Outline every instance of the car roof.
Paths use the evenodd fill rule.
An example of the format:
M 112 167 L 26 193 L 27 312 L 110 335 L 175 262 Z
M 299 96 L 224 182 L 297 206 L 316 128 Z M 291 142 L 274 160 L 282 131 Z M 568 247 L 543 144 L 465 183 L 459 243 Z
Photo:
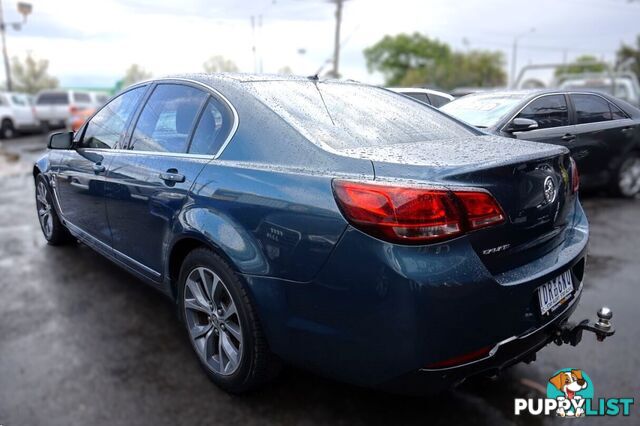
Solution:
M 305 82 L 316 81 L 324 83 L 346 84 L 359 85 L 370 87 L 379 87 L 348 79 L 326 79 L 315 76 L 303 76 L 272 74 L 230 73 L 188 73 L 186 74 L 175 74 L 162 77 L 152 78 L 134 84 L 128 87 L 133 87 L 138 85 L 169 80 L 185 80 L 203 84 L 213 88 L 235 86 L 239 89 L 244 83 L 263 82 Z
M 463 97 L 472 97 L 513 96 L 518 96 L 524 98 L 530 98 L 542 95 L 555 94 L 592 94 L 606 97 L 610 97 L 606 93 L 598 92 L 600 91 L 577 89 L 529 89 L 507 90 L 502 89 L 498 90 L 491 90 L 469 94 Z
M 389 87 L 388 89 L 397 93 L 420 93 L 431 94 L 443 97 L 453 101 L 454 97 L 447 93 L 431 89 L 423 88 L 405 88 Z

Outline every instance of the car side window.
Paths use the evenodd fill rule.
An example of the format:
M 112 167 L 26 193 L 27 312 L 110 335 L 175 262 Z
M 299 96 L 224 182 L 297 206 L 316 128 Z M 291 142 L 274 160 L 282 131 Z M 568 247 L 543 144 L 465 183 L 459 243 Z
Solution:
M 422 93 L 405 93 L 406 95 L 422 102 L 430 104 L 429 98 L 428 98 L 426 94 Z
M 211 97 L 208 102 L 200 118 L 192 139 L 188 152 L 194 154 L 211 155 L 215 155 L 219 150 L 226 139 L 233 125 L 233 117 L 230 111 L 226 105 L 215 97 Z
M 623 119 L 627 119 L 628 117 L 620 108 L 615 105 L 611 103 L 609 103 L 610 109 L 611 109 L 612 117 L 613 120 Z
M 428 97 L 430 101 L 431 105 L 432 105 L 437 108 L 438 108 L 446 104 L 451 101 L 448 98 L 434 94 L 429 94 Z
M 567 126 L 569 125 L 568 107 L 564 95 L 549 95 L 538 98 L 531 102 L 518 114 L 517 118 L 524 118 L 531 119 L 537 122 L 540 129 Z
M 25 97 L 17 95 L 12 95 L 11 97 L 11 101 L 14 105 L 21 106 L 28 106 L 28 103 Z
M 95 148 L 110 149 L 115 147 L 122 135 L 126 130 L 126 126 L 147 87 L 138 87 L 124 93 L 114 99 L 100 110 L 89 122 L 86 127 L 82 141 L 81 146 L 91 148 Z
M 584 94 L 576 94 L 571 96 L 576 110 L 577 124 L 582 124 L 606 121 L 612 120 L 612 114 L 609 102 L 600 96 Z
M 193 87 L 177 84 L 160 84 L 155 89 L 145 105 L 135 127 L 132 140 L 132 149 L 140 151 L 147 151 L 181 153 L 186 153 L 190 133 L 200 110 L 208 95 L 203 91 Z

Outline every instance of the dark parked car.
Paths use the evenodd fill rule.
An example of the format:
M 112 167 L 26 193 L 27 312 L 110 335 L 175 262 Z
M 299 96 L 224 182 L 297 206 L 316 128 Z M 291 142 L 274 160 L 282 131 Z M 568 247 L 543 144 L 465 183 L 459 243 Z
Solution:
M 443 107 L 443 111 L 486 131 L 501 136 L 555 144 L 567 147 L 576 161 L 581 175 L 580 182 L 584 189 L 604 188 L 619 196 L 633 197 L 640 193 L 640 110 L 623 101 L 601 93 L 578 91 L 536 91 L 490 92 L 469 95 L 452 102 Z
M 218 385 L 234 393 L 250 389 L 273 377 L 281 360 L 354 384 L 406 390 L 407 383 L 431 390 L 454 385 L 471 375 L 495 372 L 521 360 L 531 361 L 538 350 L 557 337 L 581 296 L 588 236 L 588 223 L 578 199 L 576 168 L 566 148 L 489 136 L 438 111 L 384 89 L 348 82 L 320 81 L 316 79 L 234 75 L 189 75 L 133 85 L 102 108 L 77 132 L 52 135 L 48 151 L 34 166 L 38 214 L 44 235 L 53 246 L 77 238 L 173 299 L 200 363 Z

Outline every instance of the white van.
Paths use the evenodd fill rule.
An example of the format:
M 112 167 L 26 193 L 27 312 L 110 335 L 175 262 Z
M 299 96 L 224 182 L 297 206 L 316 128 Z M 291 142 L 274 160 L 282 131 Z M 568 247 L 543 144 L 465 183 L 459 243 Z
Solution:
M 15 137 L 18 132 L 23 131 L 33 131 L 39 129 L 39 122 L 35 117 L 33 107 L 29 100 L 29 95 L 15 92 L 4 92 L 0 94 L 0 137 L 4 139 Z
M 67 127 L 72 117 L 84 109 L 94 108 L 94 103 L 89 92 L 82 91 L 62 90 L 46 90 L 38 93 L 35 102 L 35 114 L 43 128 L 50 128 Z

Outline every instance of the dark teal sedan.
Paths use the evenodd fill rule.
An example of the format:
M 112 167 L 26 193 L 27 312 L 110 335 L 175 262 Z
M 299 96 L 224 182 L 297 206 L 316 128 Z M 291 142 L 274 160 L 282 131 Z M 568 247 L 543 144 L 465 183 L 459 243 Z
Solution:
M 34 166 L 37 210 L 44 236 L 52 246 L 79 240 L 173 299 L 198 360 L 216 384 L 232 393 L 250 390 L 275 376 L 282 362 L 298 365 L 324 375 L 360 385 L 405 391 L 410 384 L 427 391 L 452 386 L 474 374 L 493 374 L 517 362 L 534 360 L 536 352 L 559 336 L 582 293 L 588 236 L 587 220 L 578 199 L 578 171 L 566 147 L 489 136 L 449 116 L 391 91 L 358 83 L 256 75 L 186 75 L 138 83 L 114 97 L 76 132 L 52 135 L 48 151 Z

